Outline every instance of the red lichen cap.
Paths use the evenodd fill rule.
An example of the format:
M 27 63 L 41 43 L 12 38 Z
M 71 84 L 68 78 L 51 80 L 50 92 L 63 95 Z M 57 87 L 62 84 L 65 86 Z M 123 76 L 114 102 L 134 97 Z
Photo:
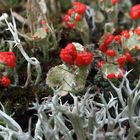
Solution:
M 78 14 L 76 14 L 75 17 L 75 21 L 79 22 L 81 20 L 81 16 Z
M 133 31 L 138 35 L 140 35 L 140 27 L 138 27 Z
M 1 62 L 6 64 L 8 66 L 12 68 L 14 68 L 16 64 L 16 57 L 13 52 L 0 52 L 0 60 Z
M 123 30 L 121 33 L 121 35 L 125 37 L 125 38 L 129 38 L 130 36 L 129 31 L 127 30 Z
M 69 22 L 70 18 L 70 16 L 69 15 L 65 15 L 63 18 L 64 22 Z
M 99 47 L 99 50 L 103 52 L 107 52 L 105 51 L 107 50 L 109 46 L 112 42 L 114 40 L 114 36 L 109 34 L 108 36 L 107 34 L 103 42 Z
M 75 63 L 77 66 L 82 66 L 89 65 L 91 63 L 93 55 L 92 57 L 92 53 L 84 51 L 79 53 L 78 53 L 76 58 Z
M 104 62 L 105 61 L 99 61 L 97 65 L 98 68 L 100 69 L 102 66 Z
M 119 44 L 123 43 L 122 42 L 121 40 L 122 36 L 120 35 L 116 35 L 115 37 L 114 35 L 114 40 Z
M 134 20 L 139 19 L 140 17 L 140 4 L 138 4 L 136 5 L 131 7 L 130 12 L 130 17 Z
M 130 62 L 133 63 L 135 62 L 135 60 L 131 55 L 129 52 L 125 52 L 126 59 Z
M 111 73 L 107 75 L 107 79 L 115 79 L 116 77 L 115 73 Z
M 73 64 L 76 57 L 77 53 L 75 46 L 71 43 L 67 44 L 67 46 L 63 49 L 62 49 L 60 53 L 60 57 L 62 60 L 63 61 L 69 64 Z
M 0 82 L 4 87 L 8 87 L 11 83 L 11 80 L 6 76 L 2 76 L 1 80 L 0 78 Z
M 114 5 L 115 5 L 119 3 L 119 0 L 111 0 L 113 6 Z
M 127 61 L 126 56 L 120 55 L 117 60 L 117 61 L 119 64 L 121 66 L 126 63 L 126 59 Z
M 86 5 L 82 3 L 78 2 L 73 2 L 73 6 L 75 7 L 75 12 L 80 14 L 83 15 L 85 13 L 86 9 Z
M 109 48 L 106 52 L 106 55 L 113 58 L 114 56 L 115 58 L 116 54 L 114 50 L 110 49 Z

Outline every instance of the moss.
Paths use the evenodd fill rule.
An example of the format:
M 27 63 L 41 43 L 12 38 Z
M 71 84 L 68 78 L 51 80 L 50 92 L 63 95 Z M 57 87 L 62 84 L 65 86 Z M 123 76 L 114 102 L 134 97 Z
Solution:
M 28 110 L 29 106 L 29 104 L 30 104 L 34 101 L 35 101 L 36 96 L 39 100 L 43 97 L 48 95 L 46 94 L 49 93 L 50 91 L 48 92 L 47 89 L 44 88 L 44 90 L 40 85 L 40 89 L 39 87 L 28 86 L 30 87 L 24 88 L 18 87 L 14 87 L 6 89 L 2 89 L 1 87 L 1 90 L 0 99 L 2 103 L 5 107 L 7 113 L 10 114 L 14 113 L 15 114 L 20 115 L 18 114 L 23 114 Z

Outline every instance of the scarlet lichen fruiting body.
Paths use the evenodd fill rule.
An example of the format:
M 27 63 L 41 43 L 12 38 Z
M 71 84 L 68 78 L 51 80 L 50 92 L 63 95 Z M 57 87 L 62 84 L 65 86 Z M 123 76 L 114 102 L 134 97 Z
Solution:
M 74 44 L 70 43 L 65 47 L 65 48 L 61 50 L 60 54 L 60 58 L 63 59 L 61 60 L 71 65 L 83 66 L 87 66 L 87 65 L 91 64 L 93 56 L 91 52 L 87 52 L 86 49 L 83 48 L 82 50 L 78 50 L 79 49 L 78 46 L 76 50 L 76 48 Z
M 72 29 L 75 29 L 76 25 L 78 25 L 78 21 L 79 23 L 81 21 L 84 14 L 85 14 L 87 7 L 86 9 L 86 5 L 80 2 L 73 2 L 72 4 L 72 8 L 68 9 L 68 11 L 66 15 L 64 16 L 63 20 L 65 24 L 63 25 L 68 25 L 64 27 L 68 27 Z
M 126 63 L 126 57 L 122 55 L 120 55 L 117 60 L 117 61 L 121 67 L 123 65 Z
M 113 6 L 114 5 L 115 5 L 119 3 L 119 0 L 111 0 Z
M 136 20 L 140 18 L 140 4 L 138 4 L 136 5 L 131 7 L 130 12 L 130 17 L 134 20 Z
M 85 66 L 90 64 L 92 60 L 92 53 L 84 51 L 82 52 L 77 54 L 76 61 L 75 59 L 75 64 L 78 66 Z
M 14 68 L 16 64 L 16 57 L 13 52 L 0 52 L 0 61 L 4 63 L 8 66 L 12 68 Z
M 4 87 L 8 87 L 10 85 L 11 81 L 7 76 L 2 76 L 2 78 L 0 78 L 0 82 Z
M 115 79 L 116 77 L 115 73 L 111 73 L 107 75 L 107 78 L 110 79 Z
M 110 57 L 115 57 L 116 55 L 115 51 L 111 49 L 109 49 L 106 51 L 106 55 Z
M 61 60 L 69 64 L 74 64 L 74 60 L 75 60 L 77 54 L 75 46 L 71 43 L 69 43 L 65 48 L 61 50 L 60 54 L 60 58 L 63 59 Z

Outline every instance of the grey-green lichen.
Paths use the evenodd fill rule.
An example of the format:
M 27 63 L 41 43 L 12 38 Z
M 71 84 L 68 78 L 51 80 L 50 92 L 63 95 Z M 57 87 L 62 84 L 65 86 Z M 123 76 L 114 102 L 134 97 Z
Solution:
M 72 90 L 72 87 L 75 82 L 74 74 L 71 73 L 68 68 L 65 64 L 61 64 L 63 65 L 59 65 L 51 68 L 47 74 L 46 83 L 49 87 L 54 88 L 60 88 L 59 93 L 60 91 L 60 95 L 65 95 Z
M 89 72 L 89 68 L 85 67 L 84 68 L 80 68 L 76 66 L 72 68 L 71 66 L 71 68 L 64 64 L 60 65 L 59 65 L 51 68 L 47 74 L 46 83 L 49 87 L 53 88 L 57 89 L 55 88 L 60 88 L 59 93 L 62 97 L 63 96 L 69 93 L 70 92 L 78 92 L 83 90 L 85 86 L 86 80 L 87 77 Z

